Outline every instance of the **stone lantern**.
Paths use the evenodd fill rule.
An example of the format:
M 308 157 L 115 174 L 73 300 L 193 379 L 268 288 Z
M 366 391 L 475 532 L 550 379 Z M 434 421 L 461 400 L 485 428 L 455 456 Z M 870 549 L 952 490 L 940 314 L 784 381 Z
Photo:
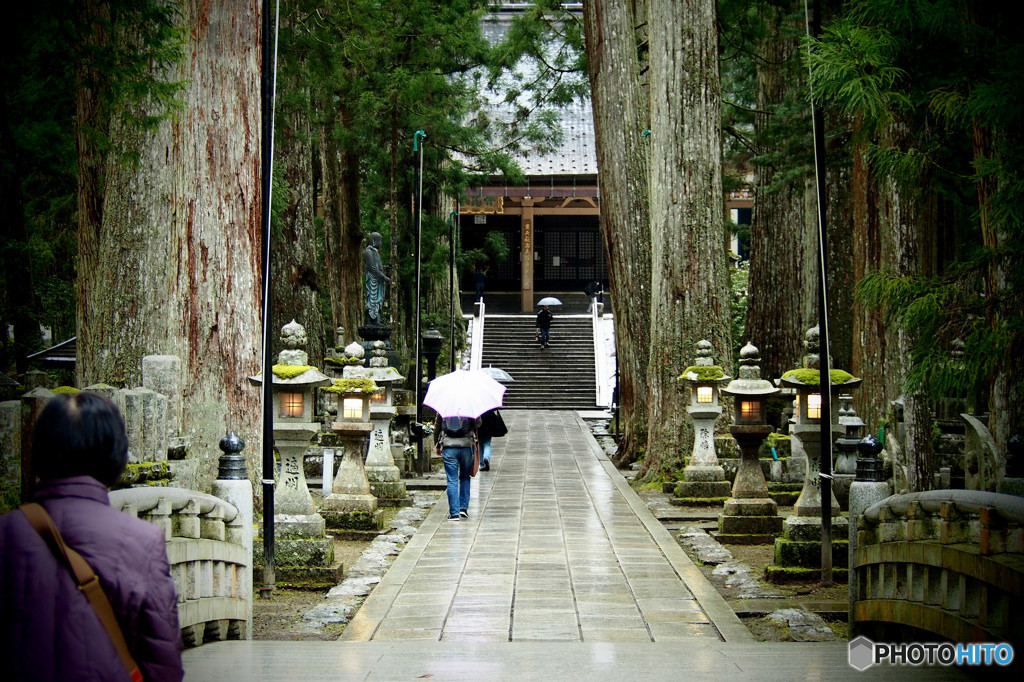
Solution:
M 716 456 L 714 439 L 715 423 L 724 410 L 719 403 L 719 385 L 729 381 L 722 368 L 713 364 L 710 341 L 703 340 L 697 343 L 697 357 L 694 365 L 687 368 L 679 378 L 690 384 L 690 404 L 687 410 L 694 422 L 695 436 L 693 450 L 688 464 L 684 469 L 684 480 L 676 486 L 676 496 L 680 498 L 696 498 L 721 501 L 729 495 L 731 487 Z
M 308 364 L 308 354 L 302 349 L 306 343 L 306 332 L 302 326 L 293 320 L 282 328 L 281 341 L 284 347 L 272 369 L 273 430 L 274 444 L 281 457 L 280 473 L 274 501 L 275 569 L 281 584 L 295 583 L 325 585 L 335 582 L 341 566 L 334 562 L 333 539 L 325 534 L 325 520 L 315 509 L 304 472 L 304 458 L 320 428 L 320 423 L 314 420 L 314 389 L 330 383 L 330 378 Z M 262 376 L 249 378 L 254 385 L 262 384 Z M 263 559 L 258 550 L 254 559 L 258 564 Z M 253 549 L 262 550 L 262 543 L 257 543 Z
M 273 426 L 274 444 L 281 457 L 281 473 L 275 497 L 275 514 L 312 515 L 316 513 L 304 473 L 303 458 L 321 425 L 314 420 L 314 389 L 330 383 L 330 378 L 308 364 L 308 354 L 302 349 L 306 342 L 306 333 L 303 326 L 293 320 L 281 329 L 281 342 L 284 347 L 272 369 L 273 378 L 272 393 L 274 419 Z M 258 385 L 262 383 L 262 376 L 250 377 L 251 384 Z
M 369 402 L 369 417 L 372 427 L 365 463 L 365 470 L 371 491 L 378 501 L 379 506 L 400 506 L 409 502 L 405 483 L 401 481 L 401 472 L 395 464 L 391 448 L 391 423 L 397 414 L 397 410 L 393 405 L 393 385 L 405 379 L 395 368 L 388 366 L 372 366 L 367 368 L 361 367 L 349 367 L 345 369 L 345 378 L 366 378 L 372 380 L 377 387 L 376 391 L 371 394 Z
M 733 423 L 729 430 L 741 449 L 742 457 L 732 488 L 732 497 L 725 502 L 723 513 L 719 518 L 719 531 L 716 537 L 719 541 L 747 544 L 770 544 L 782 530 L 783 519 L 777 514 L 777 504 L 770 497 L 758 456 L 761 443 L 773 428 L 765 421 L 767 397 L 780 391 L 770 382 L 760 378 L 759 350 L 749 342 L 741 349 L 740 376 L 721 390 L 734 398 Z
M 857 468 L 857 457 L 858 447 L 861 437 L 861 431 L 865 425 L 863 421 L 856 412 L 852 405 L 853 396 L 848 394 L 838 396 L 840 404 L 838 422 L 840 427 L 845 433 L 835 441 L 836 453 L 833 478 L 833 491 L 842 509 L 848 509 L 850 487 L 853 482 Z
M 791 427 L 792 436 L 800 441 L 807 456 L 808 464 L 802 491 L 794 507 L 795 516 L 820 519 L 822 503 L 819 482 L 821 452 L 820 427 L 822 408 L 822 394 L 820 386 L 819 330 L 816 326 L 807 331 L 805 343 L 808 352 L 804 360 L 804 367 L 786 372 L 782 378 L 782 384 L 797 390 L 796 424 Z M 832 440 L 844 433 L 839 427 L 837 401 L 839 394 L 860 385 L 861 380 L 842 370 L 832 369 L 830 386 L 830 407 Z M 840 509 L 834 495 L 830 501 L 834 517 L 838 517 Z
M 833 541 L 833 556 L 845 566 L 847 549 L 846 540 L 836 540 L 848 536 L 848 520 L 840 515 L 840 508 L 834 493 L 827 502 L 822 500 L 820 479 L 822 395 L 820 383 L 819 331 L 817 325 L 807 331 L 805 343 L 808 352 L 804 359 L 803 367 L 785 372 L 780 383 L 797 391 L 796 423 L 790 429 L 792 439 L 801 445 L 807 457 L 807 467 L 802 490 L 794 506 L 794 514 L 785 520 L 783 537 L 775 540 L 775 565 L 766 568 L 766 574 L 771 581 L 773 571 L 780 566 L 789 568 L 791 575 L 794 568 L 805 569 L 810 576 L 820 570 L 820 549 L 822 538 L 822 503 L 830 504 L 831 534 Z M 837 401 L 839 395 L 860 385 L 861 380 L 842 370 L 832 368 L 830 379 L 831 441 L 844 433 L 839 427 Z
M 344 454 L 333 481 L 331 492 L 323 500 L 321 511 L 329 528 L 353 531 L 374 531 L 380 528 L 381 513 L 377 508 L 377 498 L 372 495 L 363 460 L 363 449 L 369 435 L 373 430 L 373 425 L 370 421 L 370 405 L 373 395 L 380 389 L 370 378 L 343 378 L 334 380 L 333 385 L 322 390 L 337 396 L 337 419 L 331 427 Z

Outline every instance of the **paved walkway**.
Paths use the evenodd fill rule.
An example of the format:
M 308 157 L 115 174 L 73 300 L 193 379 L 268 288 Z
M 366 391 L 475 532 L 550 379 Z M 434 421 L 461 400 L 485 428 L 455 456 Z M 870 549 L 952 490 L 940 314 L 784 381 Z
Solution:
M 692 672 L 706 679 L 735 679 L 736 674 L 767 680 L 872 678 L 884 668 L 858 673 L 847 665 L 846 642 L 818 644 L 763 644 L 755 642 L 743 624 L 610 463 L 576 412 L 503 412 L 511 433 L 495 441 L 492 468 L 475 479 L 468 520 L 446 521 L 448 503 L 442 498 L 345 630 L 340 642 L 221 642 L 192 649 L 184 654 L 189 680 L 398 679 L 675 679 Z M 959 679 L 955 670 L 899 669 L 900 678 Z

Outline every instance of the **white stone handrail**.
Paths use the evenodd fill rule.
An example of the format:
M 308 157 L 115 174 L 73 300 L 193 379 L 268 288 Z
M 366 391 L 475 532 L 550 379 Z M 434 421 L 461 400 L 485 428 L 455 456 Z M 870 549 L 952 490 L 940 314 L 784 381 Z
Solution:
M 598 312 L 598 306 L 600 305 L 595 302 L 591 307 L 591 312 L 595 366 L 595 404 L 601 406 L 606 406 L 610 407 L 611 402 L 609 398 L 606 402 L 603 394 L 606 382 L 604 364 L 604 348 L 602 328 L 602 319 Z
M 152 523 L 163 530 L 170 570 L 178 595 L 179 624 L 186 647 L 198 646 L 207 641 L 246 638 L 251 609 L 251 547 L 247 546 L 246 521 L 235 506 L 217 497 L 196 491 L 166 487 L 113 490 L 109 495 L 112 507 Z
M 479 300 L 475 305 L 477 306 L 477 312 L 474 321 L 474 325 L 471 344 L 470 365 L 470 370 L 478 370 L 482 368 L 482 359 L 485 319 L 485 304 L 483 300 Z

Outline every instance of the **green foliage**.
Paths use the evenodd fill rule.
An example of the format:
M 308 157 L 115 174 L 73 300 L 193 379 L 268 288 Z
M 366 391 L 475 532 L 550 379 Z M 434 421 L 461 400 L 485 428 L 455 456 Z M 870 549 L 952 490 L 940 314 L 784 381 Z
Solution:
M 990 382 L 1021 345 L 1024 328 L 1024 176 L 1018 163 L 1024 148 L 1024 92 L 1018 75 L 1024 71 L 1024 40 L 1013 8 L 978 0 L 856 0 L 848 4 L 844 15 L 826 30 L 820 41 L 812 41 L 811 67 L 818 96 L 837 105 L 861 123 L 873 173 L 896 181 L 902 192 L 925 201 L 936 195 L 954 209 L 945 219 L 959 243 L 949 259 L 927 275 L 911 276 L 905 272 L 869 273 L 858 286 L 859 301 L 883 311 L 886 322 L 908 332 L 913 344 L 905 389 L 932 397 L 961 397 Z M 897 144 L 887 132 L 894 121 L 905 131 Z M 922 226 L 922 237 L 934 227 Z

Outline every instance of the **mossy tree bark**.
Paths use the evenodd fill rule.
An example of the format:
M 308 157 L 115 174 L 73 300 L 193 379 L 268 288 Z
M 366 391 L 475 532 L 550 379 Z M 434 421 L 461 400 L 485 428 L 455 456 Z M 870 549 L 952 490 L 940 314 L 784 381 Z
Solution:
M 601 218 L 607 258 L 610 289 L 615 295 L 616 347 L 618 366 L 618 390 L 619 417 L 623 435 L 615 459 L 617 466 L 627 466 L 640 458 L 646 449 L 648 423 L 647 396 L 647 369 L 650 347 L 651 244 L 649 206 L 649 146 L 642 133 L 651 127 L 646 79 L 647 55 L 646 7 L 644 3 L 632 3 L 625 0 L 594 0 L 584 3 L 586 45 L 594 118 L 601 198 Z
M 182 359 L 183 432 L 191 441 L 191 456 L 198 459 L 202 482 L 214 478 L 220 440 L 229 428 L 246 439 L 250 477 L 258 478 L 256 463 L 261 453 L 259 394 L 247 381 L 261 366 L 260 75 L 260 5 L 256 2 L 206 4 L 192 0 L 182 3 L 180 16 L 187 38 L 183 61 L 171 69 L 170 80 L 185 81 L 183 112 L 161 123 L 155 134 L 143 135 L 113 119 L 111 137 L 118 146 L 101 169 L 87 147 L 79 146 L 86 177 L 80 178 L 80 261 L 78 273 L 78 341 L 77 378 L 80 386 L 102 382 L 139 386 L 142 355 L 173 354 Z M 88 93 L 83 93 L 78 108 L 86 113 L 78 126 L 88 125 Z M 122 153 L 137 153 L 138 163 L 129 165 Z
M 921 188 L 927 186 L 924 178 L 913 187 L 890 178 L 882 184 L 892 266 L 899 276 L 915 277 L 923 275 L 925 259 L 923 255 L 920 236 L 924 231 L 921 224 Z M 907 393 L 903 390 L 904 438 L 904 461 L 909 489 L 913 492 L 929 490 L 932 486 L 931 466 L 932 452 L 932 411 L 928 401 L 922 392 Z M 901 369 L 898 375 L 902 379 L 911 371 L 913 361 L 912 351 L 918 339 L 914 330 L 906 329 L 897 332 L 897 347 Z M 904 121 L 896 120 L 887 125 L 886 144 L 903 149 L 908 142 L 910 128 Z
M 720 102 L 715 5 L 714 1 L 652 0 L 650 4 L 651 88 L 651 241 L 653 256 L 651 279 L 651 351 L 648 369 L 649 424 L 648 447 L 641 474 L 646 478 L 682 468 L 684 456 L 692 449 L 693 427 L 686 411 L 689 396 L 676 379 L 695 357 L 696 343 L 703 338 L 711 342 L 715 359 L 730 367 L 730 303 L 723 199 L 721 177 Z

